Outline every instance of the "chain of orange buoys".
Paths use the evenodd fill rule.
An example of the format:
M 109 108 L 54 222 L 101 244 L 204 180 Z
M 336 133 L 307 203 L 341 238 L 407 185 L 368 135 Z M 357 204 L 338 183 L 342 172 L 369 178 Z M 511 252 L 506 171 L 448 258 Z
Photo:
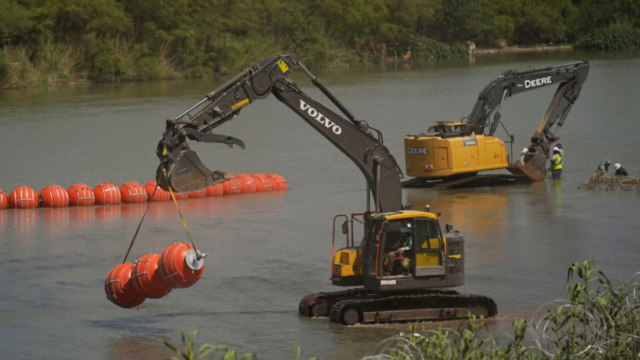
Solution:
M 158 188 L 156 181 L 149 181 L 144 186 L 136 182 L 128 182 L 119 187 L 109 182 L 102 183 L 93 188 L 83 184 L 74 184 L 66 190 L 60 186 L 53 184 L 45 186 L 38 195 L 33 188 L 26 186 L 20 186 L 11 191 L 8 195 L 0 189 L 0 210 L 9 208 L 26 209 L 34 209 L 39 207 L 56 208 L 71 206 L 113 205 L 121 204 L 142 203 L 149 201 L 168 201 L 172 198 L 168 192 Z M 231 179 L 221 184 L 215 185 L 199 191 L 187 193 L 175 193 L 176 200 L 191 198 L 202 198 L 210 196 L 234 195 L 238 194 L 284 190 L 288 189 L 287 181 L 280 175 L 274 174 L 254 174 L 250 175 L 243 173 L 235 175 L 225 175 Z
M 174 243 L 165 248 L 161 254 L 154 253 L 146 254 L 132 263 L 126 262 L 148 210 L 154 200 L 158 201 L 167 200 L 155 182 L 150 182 L 153 190 L 148 196 L 150 200 L 130 244 L 122 264 L 112 267 L 105 280 L 105 292 L 108 300 L 121 308 L 131 308 L 136 307 L 143 303 L 147 298 L 156 299 L 162 298 L 174 289 L 186 288 L 195 284 L 201 277 L 204 271 L 204 255 L 196 248 L 173 191 L 165 192 L 174 202 L 191 243 L 181 242 Z M 211 187 L 204 192 L 221 195 L 274 190 L 273 185 L 278 190 L 287 190 L 286 181 L 279 175 L 272 174 L 268 176 L 257 174 L 251 176 L 244 174 L 239 174 L 234 177 L 229 174 L 230 180 Z

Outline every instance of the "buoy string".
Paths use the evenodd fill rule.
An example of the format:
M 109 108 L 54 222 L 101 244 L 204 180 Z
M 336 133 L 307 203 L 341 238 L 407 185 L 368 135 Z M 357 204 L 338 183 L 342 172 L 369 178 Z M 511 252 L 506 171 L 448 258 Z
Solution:
M 123 261 L 123 265 L 126 261 L 134 243 L 138 234 L 142 224 L 146 216 L 148 210 L 151 204 L 153 198 L 159 186 L 156 186 L 153 193 L 149 199 L 149 201 L 142 218 L 139 224 L 131 242 Z
M 182 214 L 179 208 L 179 206 L 176 199 L 174 195 L 166 174 L 166 169 L 163 169 L 163 174 L 168 185 L 169 192 L 176 206 L 184 227 L 193 247 L 196 255 L 196 259 L 199 260 L 202 258 L 198 251 L 197 250 L 196 246 L 190 234 L 190 232 Z

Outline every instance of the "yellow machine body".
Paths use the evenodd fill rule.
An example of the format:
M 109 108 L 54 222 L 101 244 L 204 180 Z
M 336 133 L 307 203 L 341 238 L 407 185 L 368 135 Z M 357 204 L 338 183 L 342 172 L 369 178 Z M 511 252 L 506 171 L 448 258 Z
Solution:
M 408 136 L 404 139 L 406 171 L 407 175 L 413 177 L 438 179 L 463 174 L 475 173 L 483 171 L 503 169 L 507 168 L 509 163 L 509 157 L 503 141 L 492 136 L 479 135 L 463 137 L 443 137 L 436 135 L 425 134 Z

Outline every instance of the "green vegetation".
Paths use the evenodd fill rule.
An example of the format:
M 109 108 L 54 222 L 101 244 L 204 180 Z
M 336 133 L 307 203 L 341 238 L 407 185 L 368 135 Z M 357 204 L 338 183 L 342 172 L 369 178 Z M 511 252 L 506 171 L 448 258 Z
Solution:
M 532 45 L 543 43 L 576 43 L 580 48 L 617 49 L 637 46 L 640 23 L 640 2 L 634 0 L 278 0 L 0 0 L 0 87 L 7 88 L 85 81 L 124 81 L 186 77 L 197 78 L 232 73 L 259 59 L 280 52 L 294 53 L 313 68 L 372 64 L 388 58 L 399 59 L 411 49 L 413 58 L 426 60 L 466 56 L 465 42 L 472 41 L 479 46 Z
M 550 303 L 540 308 L 533 317 L 531 322 L 519 319 L 513 322 L 513 334 L 494 338 L 487 333 L 484 319 L 472 316 L 456 330 L 441 327 L 435 330 L 423 329 L 417 334 L 413 325 L 407 334 L 402 333 L 379 344 L 365 359 L 383 359 L 400 360 L 429 359 L 510 360 L 514 359 L 531 360 L 555 359 L 594 360 L 637 359 L 640 352 L 640 299 L 638 273 L 615 287 L 602 271 L 592 268 L 591 259 L 580 263 L 574 263 L 568 270 L 567 285 L 568 301 Z M 179 350 L 167 342 L 165 344 L 179 355 L 176 359 L 199 359 L 216 350 L 223 360 L 236 360 L 236 352 L 227 348 L 202 345 L 199 350 L 195 349 L 195 332 L 186 339 L 182 331 L 183 350 Z M 243 360 L 258 358 L 253 353 L 242 356 Z M 300 348 L 295 348 L 294 359 L 300 360 Z

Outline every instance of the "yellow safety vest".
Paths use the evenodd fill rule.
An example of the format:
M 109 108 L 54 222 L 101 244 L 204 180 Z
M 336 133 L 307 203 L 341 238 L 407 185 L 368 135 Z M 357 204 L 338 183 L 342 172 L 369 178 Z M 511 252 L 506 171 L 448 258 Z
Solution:
M 555 159 L 552 163 L 552 170 L 561 170 L 562 168 L 562 157 L 558 154 L 555 155 Z

